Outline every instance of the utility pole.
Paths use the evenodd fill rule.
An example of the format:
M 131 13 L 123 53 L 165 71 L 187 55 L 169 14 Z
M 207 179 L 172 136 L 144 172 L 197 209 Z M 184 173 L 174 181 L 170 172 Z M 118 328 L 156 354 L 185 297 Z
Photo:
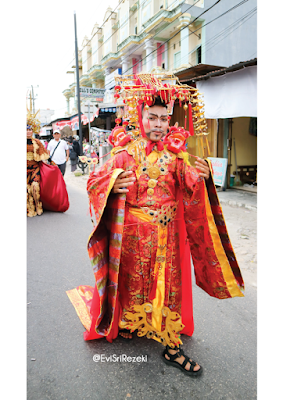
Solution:
M 31 85 L 30 98 L 30 113 L 31 111 L 34 115 L 35 113 L 35 100 L 37 96 L 38 95 L 34 96 L 34 89 L 33 85 Z M 37 84 L 36 88 L 40 87 Z
M 33 85 L 31 85 L 32 91 L 33 106 L 33 114 L 35 114 L 35 110 L 34 99 L 34 94 Z
M 81 155 L 83 155 L 82 133 L 81 118 L 80 98 L 79 78 L 79 70 L 78 55 L 77 38 L 76 19 L 76 13 L 74 10 L 74 19 L 75 39 L 75 46 L 76 66 L 76 71 L 77 91 L 77 99 L 79 127 L 79 135 L 80 141 Z

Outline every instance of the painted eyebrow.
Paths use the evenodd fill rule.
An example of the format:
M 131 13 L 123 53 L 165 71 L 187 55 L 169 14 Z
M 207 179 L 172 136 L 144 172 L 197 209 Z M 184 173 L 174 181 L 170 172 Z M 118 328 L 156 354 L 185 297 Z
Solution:
M 153 115 L 154 116 L 159 117 L 158 115 L 153 113 L 149 113 L 149 115 Z M 167 114 L 163 115 L 160 116 L 161 117 L 167 117 Z

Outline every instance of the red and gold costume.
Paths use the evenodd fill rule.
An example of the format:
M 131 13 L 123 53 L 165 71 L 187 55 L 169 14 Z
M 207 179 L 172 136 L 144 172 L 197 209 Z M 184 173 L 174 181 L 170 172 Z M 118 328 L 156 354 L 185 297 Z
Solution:
M 211 177 L 207 183 L 188 162 L 188 155 L 184 150 L 184 144 L 189 133 L 181 129 L 171 129 L 163 143 L 159 142 L 154 145 L 143 135 L 113 149 L 113 157 L 97 172 L 90 175 L 87 186 L 90 204 L 94 211 L 94 228 L 88 240 L 88 251 L 95 277 L 95 287 L 80 286 L 67 293 L 87 331 L 84 335 L 85 341 L 105 336 L 110 343 L 118 334 L 119 327 L 138 331 L 138 336 L 147 336 L 172 347 L 181 343 L 180 333 L 192 335 L 194 328 L 193 321 L 190 252 L 192 256 L 197 285 L 212 296 L 221 299 L 242 296 L 244 285 L 232 246 L 230 242 L 214 184 Z M 111 193 L 115 181 L 121 172 L 130 170 L 134 172 L 136 180 L 127 194 L 115 194 Z
M 41 215 L 43 211 L 42 204 L 40 200 L 40 177 L 39 162 L 48 159 L 49 155 L 47 151 L 44 147 L 40 140 L 33 138 L 28 138 L 27 141 L 27 216 L 32 217 L 37 215 Z M 32 129 L 33 133 L 38 133 L 40 129 L 40 121 L 36 119 L 36 115 L 32 114 L 28 109 L 27 124 L 31 130 Z

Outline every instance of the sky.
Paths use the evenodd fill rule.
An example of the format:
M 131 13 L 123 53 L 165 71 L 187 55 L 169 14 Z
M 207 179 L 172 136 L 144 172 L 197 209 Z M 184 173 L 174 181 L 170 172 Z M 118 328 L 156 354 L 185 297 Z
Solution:
M 24 27 L 28 47 L 33 53 L 24 75 L 24 79 L 26 91 L 33 85 L 35 94 L 38 94 L 35 103 L 35 108 L 45 109 L 49 108 L 55 111 L 54 117 L 63 117 L 67 109 L 66 98 L 62 93 L 74 80 L 74 75 L 66 73 L 75 62 L 73 62 L 75 49 L 74 10 L 76 14 L 78 49 L 81 48 L 84 37 L 87 36 L 90 40 L 93 27 L 96 21 L 101 27 L 106 10 L 109 6 L 114 10 L 121 0 L 92 1 L 87 0 L 81 1 L 51 0 L 47 2 L 39 1 L 26 1 L 32 11 L 30 20 Z

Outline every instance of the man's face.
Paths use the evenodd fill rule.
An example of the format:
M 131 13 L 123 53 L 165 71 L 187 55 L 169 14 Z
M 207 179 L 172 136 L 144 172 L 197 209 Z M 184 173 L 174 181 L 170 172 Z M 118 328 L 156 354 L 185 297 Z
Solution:
M 57 141 L 60 139 L 61 135 L 60 133 L 56 132 L 53 134 L 54 139 Z
M 167 132 L 169 125 L 168 120 L 167 111 L 166 107 L 154 105 L 147 110 L 145 109 L 143 110 L 142 121 L 145 133 L 148 138 L 153 141 L 159 141 Z

